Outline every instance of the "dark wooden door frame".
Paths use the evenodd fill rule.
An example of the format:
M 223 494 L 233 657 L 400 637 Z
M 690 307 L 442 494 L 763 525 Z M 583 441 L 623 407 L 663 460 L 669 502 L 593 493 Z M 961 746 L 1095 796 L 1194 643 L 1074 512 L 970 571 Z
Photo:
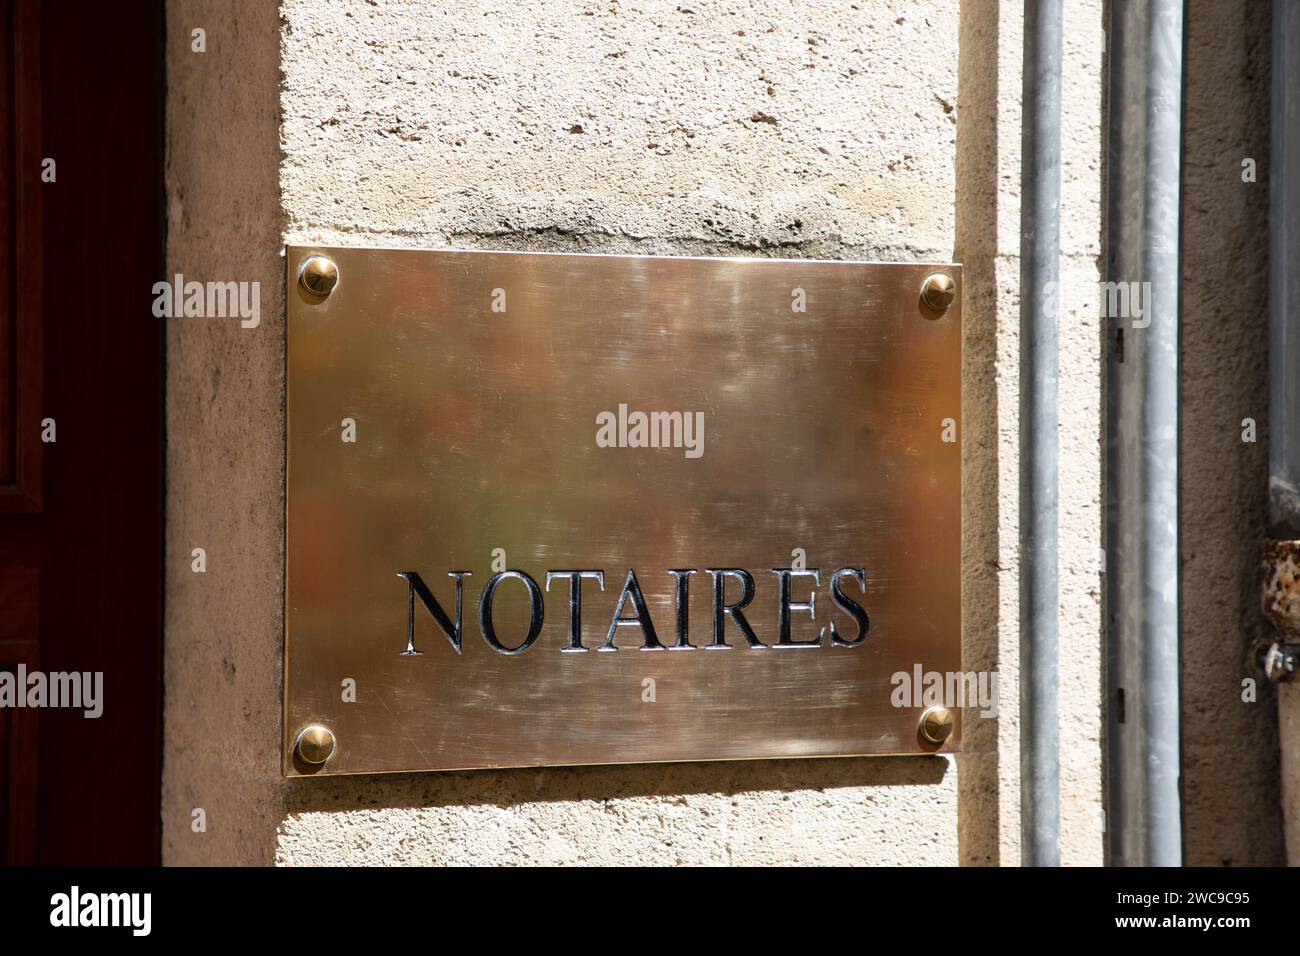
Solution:
M 164 273 L 163 117 L 163 10 L 160 0 L 115 4 L 50 0 L 0 0 L 9 31 L 5 60 L 4 195 L 0 209 L 10 238 L 0 238 L 0 305 L 9 321 L 0 320 L 0 388 L 11 389 L 0 401 L 0 441 L 11 441 L 9 456 L 0 451 L 0 669 L 11 670 L 19 654 L 45 671 L 103 672 L 103 715 L 96 720 L 70 709 L 11 711 L 0 729 L 0 852 L 10 862 L 60 865 L 153 864 L 159 860 L 164 406 L 164 325 L 151 314 L 152 286 Z M 40 440 L 44 419 L 54 419 L 56 442 Z M 55 180 L 42 182 L 42 163 L 55 161 Z

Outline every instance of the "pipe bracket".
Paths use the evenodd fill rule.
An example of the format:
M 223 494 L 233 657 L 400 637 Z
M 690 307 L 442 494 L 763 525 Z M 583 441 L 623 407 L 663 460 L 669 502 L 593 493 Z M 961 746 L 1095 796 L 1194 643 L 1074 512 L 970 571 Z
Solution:
M 1300 644 L 1284 643 L 1262 639 L 1254 642 L 1249 652 L 1248 663 L 1251 668 L 1274 684 L 1287 683 L 1294 679 L 1300 666 Z
M 1278 635 L 1275 641 L 1262 640 L 1255 642 L 1250 651 L 1250 663 L 1274 684 L 1292 680 L 1300 666 L 1300 540 L 1285 540 L 1269 539 L 1265 541 L 1262 565 L 1263 576 L 1261 599 L 1262 610 Z

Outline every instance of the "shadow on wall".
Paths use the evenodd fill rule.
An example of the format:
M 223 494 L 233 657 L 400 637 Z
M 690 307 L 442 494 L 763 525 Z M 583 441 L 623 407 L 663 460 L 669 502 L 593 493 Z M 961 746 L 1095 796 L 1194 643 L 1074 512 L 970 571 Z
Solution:
M 956 144 L 955 260 L 964 264 L 963 438 L 962 654 L 965 671 L 998 672 L 1002 714 L 1010 712 L 1018 695 L 1013 668 L 1000 668 L 1000 574 L 999 545 L 999 397 L 997 375 L 999 294 L 998 283 L 999 120 L 998 69 L 999 22 L 996 3 L 965 2 L 961 5 L 958 50 L 958 101 Z M 998 865 L 1001 861 L 1001 809 L 1004 798 L 999 781 L 999 740 L 1002 717 L 965 720 L 962 754 L 958 756 L 959 860 L 963 865 Z M 1013 753 L 1008 766 L 1019 764 Z
M 1260 681 L 1257 702 L 1243 701 L 1246 650 L 1256 638 L 1272 635 L 1260 612 L 1260 561 L 1267 520 L 1268 433 L 1268 260 L 1270 96 L 1270 5 L 1229 6 L 1209 0 L 1193 0 L 1187 7 L 1185 85 L 1180 372 L 1182 665 L 1181 670 L 1184 860 L 1188 866 L 1277 865 L 1284 863 L 1278 758 L 1276 689 Z M 1243 182 L 1242 161 L 1256 160 L 1255 182 Z M 1243 441 L 1246 418 L 1257 424 L 1254 442 Z
M 944 757 L 904 757 L 742 761 L 545 768 L 404 775 L 371 775 L 326 779 L 295 778 L 286 785 L 285 809 L 289 814 L 376 808 L 411 808 L 557 802 L 594 802 L 641 797 L 666 797 L 711 794 L 728 795 L 745 792 L 932 785 L 942 782 L 950 763 Z

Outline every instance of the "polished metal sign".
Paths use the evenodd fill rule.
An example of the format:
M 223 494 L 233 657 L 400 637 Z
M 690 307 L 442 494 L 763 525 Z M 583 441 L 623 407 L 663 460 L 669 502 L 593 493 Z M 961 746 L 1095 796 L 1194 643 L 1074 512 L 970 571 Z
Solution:
M 288 433 L 284 765 L 286 775 L 719 759 L 922 753 L 960 749 L 960 715 L 920 693 L 925 678 L 960 673 L 960 535 L 961 271 L 959 266 L 759 259 L 722 259 L 292 247 L 288 249 Z

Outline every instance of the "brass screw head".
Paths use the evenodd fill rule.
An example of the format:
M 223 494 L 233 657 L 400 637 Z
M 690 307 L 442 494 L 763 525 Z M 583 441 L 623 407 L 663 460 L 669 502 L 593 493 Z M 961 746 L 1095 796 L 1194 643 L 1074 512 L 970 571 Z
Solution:
M 311 295 L 324 298 L 330 295 L 338 282 L 338 272 L 336 264 L 326 256 L 314 255 L 307 258 L 300 267 L 299 280 L 302 287 Z
M 920 720 L 920 731 L 922 736 L 927 742 L 938 745 L 944 743 L 951 734 L 954 726 L 954 719 L 952 714 L 947 708 L 939 706 L 927 708 L 923 713 Z
M 336 742 L 334 735 L 328 728 L 318 724 L 313 724 L 302 729 L 295 740 L 294 751 L 299 760 L 308 765 L 317 766 L 325 763 L 334 753 Z
M 1273 683 L 1290 682 L 1296 677 L 1300 656 L 1297 652 L 1297 646 L 1292 644 L 1282 644 L 1262 637 L 1253 644 L 1248 657 L 1248 663 L 1254 672 L 1260 674 Z
M 952 277 L 943 273 L 935 273 L 926 277 L 923 283 L 921 294 L 922 302 L 930 309 L 936 312 L 945 312 L 956 298 L 956 283 Z

